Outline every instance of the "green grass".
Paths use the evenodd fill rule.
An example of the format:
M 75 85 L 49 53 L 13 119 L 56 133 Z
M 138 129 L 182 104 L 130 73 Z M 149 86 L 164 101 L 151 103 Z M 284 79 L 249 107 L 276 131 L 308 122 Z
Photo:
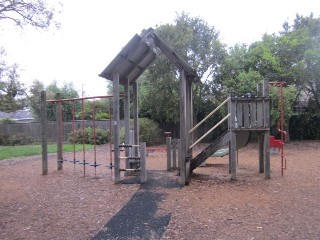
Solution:
M 26 156 L 40 155 L 42 150 L 40 145 L 23 145 L 19 146 L 0 146 L 0 160 L 11 158 Z M 55 144 L 48 144 L 48 153 L 56 153 L 57 151 L 57 145 Z M 71 144 L 63 144 L 63 152 L 73 152 L 73 145 Z M 82 144 L 77 144 L 76 147 L 76 151 L 82 151 Z M 85 149 L 88 150 L 93 149 L 93 145 L 85 145 Z

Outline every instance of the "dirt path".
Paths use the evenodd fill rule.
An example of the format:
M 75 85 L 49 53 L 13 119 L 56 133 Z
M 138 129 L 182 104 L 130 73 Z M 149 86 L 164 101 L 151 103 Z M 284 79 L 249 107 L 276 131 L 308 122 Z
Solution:
M 183 188 L 177 187 L 178 178 L 174 172 L 168 173 L 164 172 L 166 165 L 164 153 L 158 153 L 148 156 L 148 165 L 150 181 L 149 185 L 129 184 L 114 185 L 111 171 L 104 166 L 108 165 L 108 152 L 104 149 L 98 150 L 98 161 L 103 162 L 103 166 L 98 168 L 95 176 L 93 167 L 87 167 L 87 175 L 83 177 L 82 166 L 76 165 L 75 171 L 72 163 L 66 163 L 63 171 L 55 171 L 56 163 L 55 156 L 51 156 L 49 162 L 49 175 L 41 176 L 41 158 L 35 157 L 19 160 L 1 161 L 0 166 L 0 219 L 1 239 L 175 239 L 320 239 L 320 186 L 320 141 L 316 142 L 294 142 L 286 146 L 286 153 L 288 164 L 285 176 L 281 176 L 279 155 L 271 155 L 272 180 L 264 180 L 263 175 L 258 173 L 258 156 L 257 145 L 251 144 L 239 152 L 238 180 L 234 182 L 229 180 L 228 167 L 228 157 L 218 158 L 210 158 L 207 162 L 207 167 L 196 169 L 191 185 Z M 88 152 L 88 161 L 91 161 Z

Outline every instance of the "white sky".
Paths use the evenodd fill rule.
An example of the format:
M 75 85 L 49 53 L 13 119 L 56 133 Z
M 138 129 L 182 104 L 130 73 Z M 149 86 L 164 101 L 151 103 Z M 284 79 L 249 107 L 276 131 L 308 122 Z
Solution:
M 159 25 L 173 22 L 177 12 L 185 11 L 192 17 L 200 16 L 210 25 L 220 31 L 220 37 L 222 41 L 230 46 L 238 42 L 250 44 L 251 42 L 261 40 L 263 33 L 278 33 L 282 28 L 282 24 L 286 21 L 292 23 L 297 13 L 304 16 L 309 16 L 312 11 L 315 17 L 320 17 L 320 0 L 314 0 L 234 0 L 135 0 L 119 0 L 115 1 L 97 0 L 86 1 L 80 0 L 63 0 L 63 13 L 59 15 L 58 19 L 61 23 L 61 29 L 57 31 L 38 31 L 31 28 L 21 30 L 8 24 L 0 27 L 0 46 L 4 46 L 8 54 L 8 60 L 12 63 L 18 63 L 22 70 L 20 81 L 28 85 L 36 78 L 47 85 L 55 79 L 60 83 L 73 82 L 80 95 L 83 86 L 86 96 L 105 95 L 106 91 L 106 81 L 98 76 L 122 48 L 136 33 L 140 34 L 142 30 Z

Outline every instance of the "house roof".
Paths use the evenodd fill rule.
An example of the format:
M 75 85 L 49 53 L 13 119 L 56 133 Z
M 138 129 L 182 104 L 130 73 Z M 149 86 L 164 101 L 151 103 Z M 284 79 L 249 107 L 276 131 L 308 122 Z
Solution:
M 34 120 L 34 118 L 31 111 L 27 109 L 25 110 L 20 110 L 13 112 L 8 113 L 4 112 L 0 112 L 0 119 L 8 118 L 9 119 L 16 121 Z
M 137 80 L 141 75 L 152 63 L 156 58 L 157 54 L 159 50 L 179 69 L 185 71 L 186 77 L 196 82 L 201 80 L 200 79 L 195 70 L 189 66 L 187 62 L 186 62 L 173 50 L 156 34 L 152 28 L 147 29 L 149 30 L 143 30 L 140 36 L 136 34 L 133 37 L 117 55 L 111 62 L 102 72 L 99 76 L 109 80 L 113 80 L 113 75 L 117 73 L 119 74 L 119 79 L 121 84 L 124 84 L 128 79 L 130 84 L 131 83 Z

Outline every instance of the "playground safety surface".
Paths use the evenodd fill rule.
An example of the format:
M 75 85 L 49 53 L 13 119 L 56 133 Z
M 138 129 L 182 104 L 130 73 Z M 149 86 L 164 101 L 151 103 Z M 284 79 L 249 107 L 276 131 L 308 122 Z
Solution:
M 98 161 L 105 165 L 98 167 L 95 176 L 93 167 L 86 166 L 86 176 L 83 176 L 83 166 L 70 163 L 64 163 L 64 170 L 56 171 L 56 156 L 49 155 L 49 173 L 45 176 L 41 176 L 41 160 L 39 156 L 0 161 L 0 239 L 193 239 L 320 239 L 320 186 L 320 141 L 289 142 L 285 147 L 287 162 L 287 169 L 281 177 L 280 155 L 271 155 L 271 180 L 264 180 L 263 175 L 258 173 L 258 155 L 257 144 L 250 144 L 239 151 L 239 163 L 237 173 L 238 181 L 231 181 L 228 172 L 228 156 L 208 159 L 206 167 L 195 169 L 190 186 L 180 188 L 177 172 L 166 172 L 165 152 L 154 152 L 147 157 L 148 183 L 141 185 L 136 183 L 135 177 L 126 177 L 123 184 L 115 185 L 111 171 L 104 166 L 108 165 L 108 146 L 100 146 L 97 151 Z M 89 151 L 86 154 L 88 162 L 93 153 Z M 72 153 L 63 155 L 67 159 L 72 157 Z

